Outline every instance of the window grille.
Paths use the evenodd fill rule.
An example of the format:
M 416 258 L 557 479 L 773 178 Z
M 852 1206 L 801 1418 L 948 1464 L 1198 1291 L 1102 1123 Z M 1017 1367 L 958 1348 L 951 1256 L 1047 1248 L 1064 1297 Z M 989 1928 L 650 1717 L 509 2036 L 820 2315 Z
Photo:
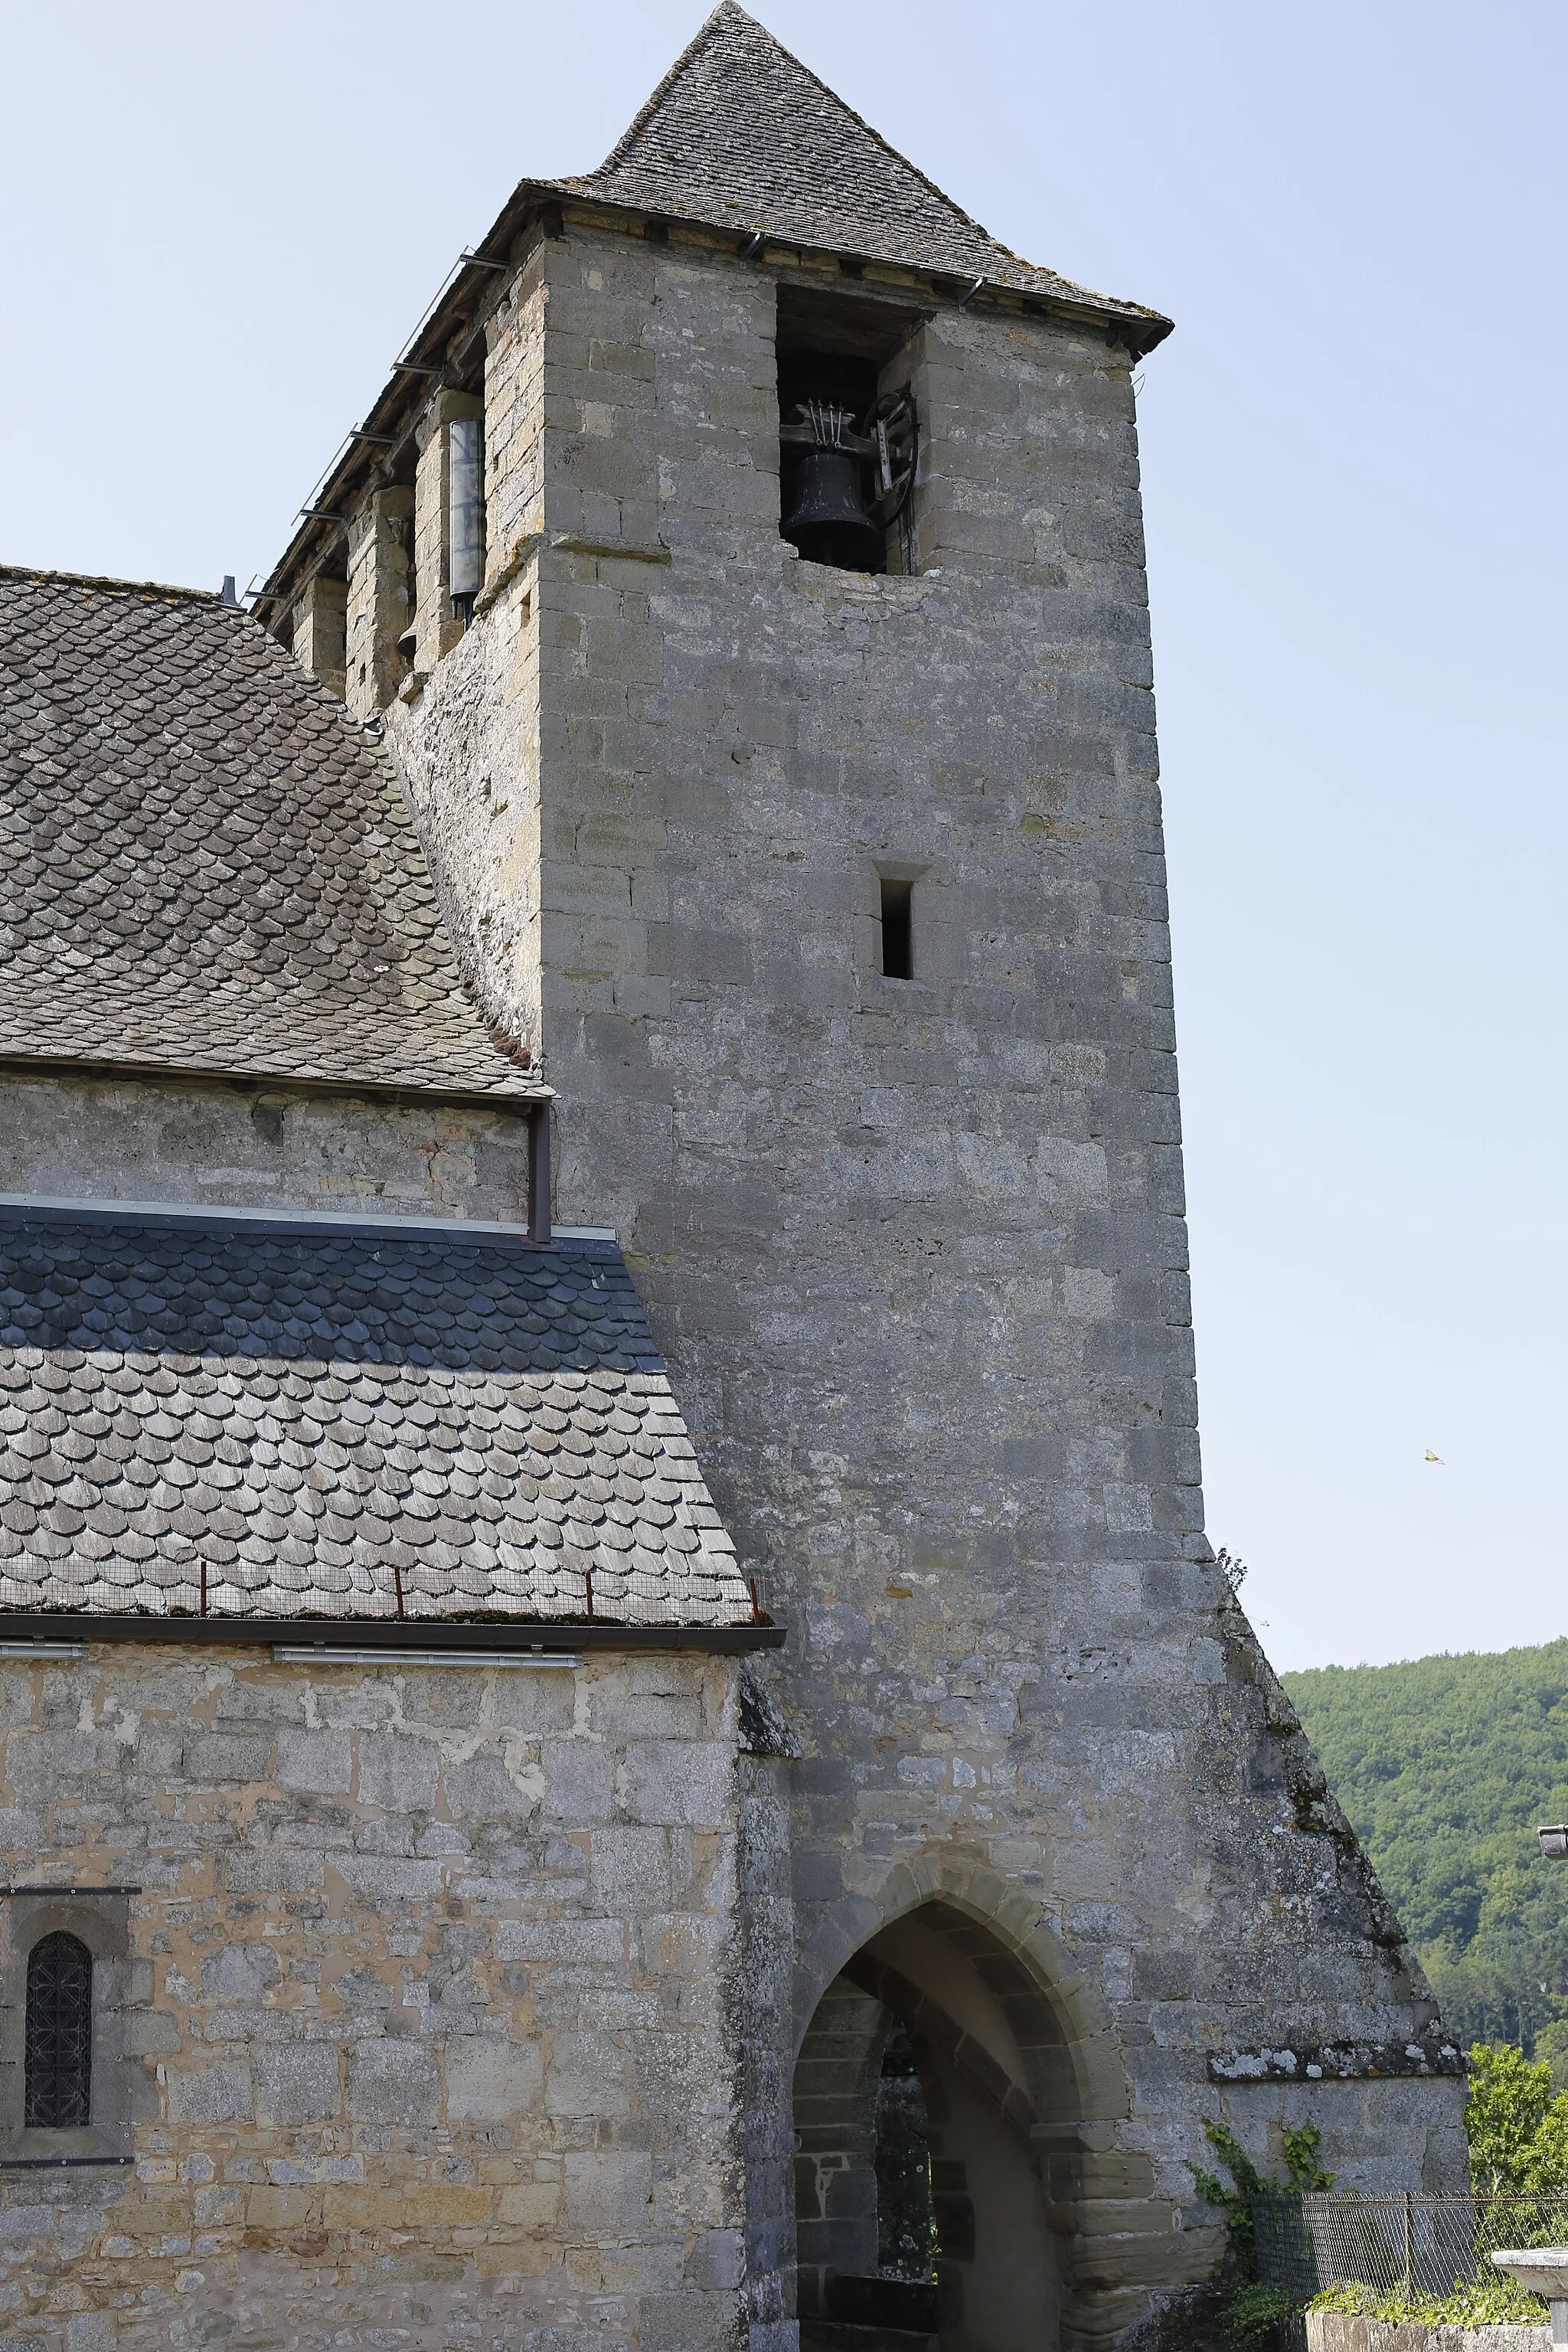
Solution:
M 29 2127 L 65 2127 L 88 2125 L 90 2116 L 92 1957 L 84 1944 L 69 1933 L 57 1932 L 41 1938 L 29 1954 L 26 1975 L 25 2047 L 25 2125 Z

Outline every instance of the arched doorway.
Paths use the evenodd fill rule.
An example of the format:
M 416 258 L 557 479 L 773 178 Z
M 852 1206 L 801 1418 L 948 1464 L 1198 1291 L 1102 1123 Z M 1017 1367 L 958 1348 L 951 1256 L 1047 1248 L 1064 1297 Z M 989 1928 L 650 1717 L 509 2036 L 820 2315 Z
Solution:
M 803 2352 L 849 2352 L 877 2328 L 888 2352 L 1045 2352 L 1107 2340 L 1146 2307 L 1109 2242 L 1171 2230 L 1170 2208 L 1129 2215 L 1128 2192 L 1152 2189 L 1152 2171 L 1144 2159 L 1110 2157 L 1114 2179 L 1095 2178 L 1109 2151 L 1108 2124 L 1126 2113 L 1125 2080 L 1104 2032 L 1086 2032 L 1082 1983 L 1048 1990 L 1013 1935 L 940 1893 L 915 1904 L 851 1956 L 822 1994 L 801 2042 L 795 2070 L 797 2303 Z

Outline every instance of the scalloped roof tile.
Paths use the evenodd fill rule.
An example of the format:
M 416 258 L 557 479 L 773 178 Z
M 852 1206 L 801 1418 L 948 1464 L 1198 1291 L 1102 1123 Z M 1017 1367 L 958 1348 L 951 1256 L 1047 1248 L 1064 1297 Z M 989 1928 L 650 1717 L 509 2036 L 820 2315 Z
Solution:
M 142 1616 L 595 1621 L 628 1625 L 730 1626 L 752 1621 L 752 1599 L 712 1501 L 620 1252 L 613 1244 L 562 1243 L 548 1249 L 469 1236 L 172 1219 L 0 1209 L 0 1611 Z
M 198 593 L 0 568 L 0 1055 L 516 1097 L 539 1092 L 520 1049 L 501 1049 L 465 989 L 409 807 L 384 750 L 249 616 Z

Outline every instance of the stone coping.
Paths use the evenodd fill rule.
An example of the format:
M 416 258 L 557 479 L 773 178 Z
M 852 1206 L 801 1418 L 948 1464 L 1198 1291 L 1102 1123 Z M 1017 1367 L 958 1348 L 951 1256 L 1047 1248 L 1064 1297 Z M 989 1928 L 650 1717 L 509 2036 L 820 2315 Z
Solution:
M 1550 2325 L 1497 2324 L 1468 2327 L 1452 2324 L 1390 2323 L 1345 2313 L 1309 2311 L 1306 2315 L 1307 2352 L 1549 2352 L 1552 2337 Z

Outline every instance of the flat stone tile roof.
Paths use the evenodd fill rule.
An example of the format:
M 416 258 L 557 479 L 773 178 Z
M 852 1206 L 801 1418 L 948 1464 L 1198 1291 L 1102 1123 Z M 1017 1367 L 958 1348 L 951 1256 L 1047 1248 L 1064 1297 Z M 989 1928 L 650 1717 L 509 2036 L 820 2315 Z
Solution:
M 958 273 L 1168 327 L 1157 311 L 1086 289 L 1010 252 L 896 150 L 733 0 L 722 0 L 598 169 L 558 184 L 567 191 L 725 227 L 764 231 L 783 242 L 853 254 L 910 268 Z M 897 41 L 900 30 L 889 22 L 887 37 Z
M 540 1090 L 519 1047 L 493 1038 L 464 984 L 410 810 L 384 747 L 248 615 L 194 592 L 0 569 L 0 1055 L 527 1097 Z
M 547 1248 L 484 1239 L 177 1215 L 164 1219 L 0 1208 L 0 1611 L 296 1619 L 563 1619 L 636 1625 L 736 1626 L 752 1619 L 752 1600 L 711 1499 L 618 1247 L 578 1241 Z

